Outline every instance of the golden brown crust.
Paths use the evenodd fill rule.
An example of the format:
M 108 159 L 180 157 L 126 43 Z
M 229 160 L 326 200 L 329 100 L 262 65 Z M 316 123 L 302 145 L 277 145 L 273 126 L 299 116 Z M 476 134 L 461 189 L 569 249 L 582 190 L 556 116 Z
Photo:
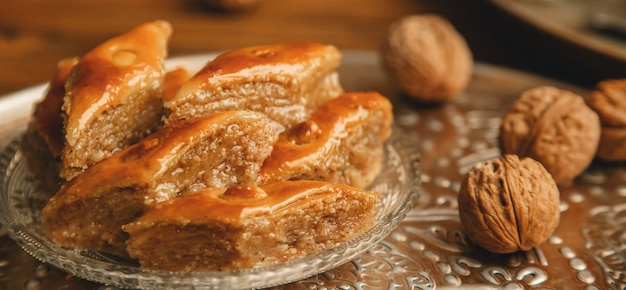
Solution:
M 171 32 L 171 27 L 168 22 L 159 21 L 145 24 L 101 44 L 83 56 L 67 84 L 67 104 L 64 108 L 67 114 L 67 121 L 66 128 L 68 141 L 71 146 L 80 135 L 80 131 L 85 130 L 93 120 L 103 112 L 127 102 L 132 95 L 131 91 L 150 89 L 155 86 L 162 87 L 156 82 L 162 82 L 164 60 L 167 54 L 167 45 Z
M 163 98 L 164 102 L 170 101 L 174 98 L 176 94 L 183 84 L 189 80 L 190 76 L 189 72 L 184 68 L 180 67 L 169 71 L 165 74 L 164 83 L 164 89 Z
M 383 143 L 390 136 L 393 119 L 392 105 L 387 98 L 375 92 L 348 92 L 323 104 L 312 114 L 311 118 L 290 130 L 281 134 L 273 149 L 271 156 L 264 162 L 261 172 L 264 184 L 279 180 L 292 180 L 301 179 L 322 180 L 340 183 L 345 183 L 356 187 L 363 188 L 370 184 L 379 171 L 383 153 Z
M 350 239 L 370 226 L 376 213 L 375 206 L 379 198 L 378 193 L 359 190 L 345 185 L 305 180 L 301 181 L 280 182 L 260 186 L 240 185 L 229 188 L 213 189 L 161 203 L 153 207 L 135 221 L 123 227 L 131 235 L 127 243 L 130 256 L 138 258 L 142 267 L 154 269 L 182 271 L 209 271 L 247 268 L 282 262 L 316 252 Z
M 163 21 L 156 21 L 141 25 L 123 34 L 106 41 L 83 56 L 72 71 L 66 84 L 66 93 L 63 106 L 63 112 L 66 143 L 62 157 L 64 166 L 61 174 L 69 180 L 90 166 L 114 152 L 140 140 L 159 126 L 162 113 L 162 101 L 164 70 L 164 61 L 167 54 L 167 45 L 171 32 L 170 24 Z
M 315 43 L 292 43 L 288 44 L 250 47 L 224 53 L 218 56 L 198 72 L 180 89 L 175 98 L 164 103 L 169 112 L 168 123 L 191 117 L 226 110 L 250 110 L 262 112 L 283 126 L 289 127 L 305 120 L 318 104 L 338 95 L 343 91 L 339 83 L 336 70 L 340 63 L 340 53 L 334 46 Z
M 140 214 L 147 204 L 167 200 L 185 193 L 191 193 L 207 187 L 226 187 L 239 183 L 255 184 L 258 179 L 258 172 L 263 161 L 269 155 L 276 136 L 268 120 L 263 114 L 244 111 L 231 111 L 185 120 L 164 128 L 135 144 L 98 163 L 65 184 L 43 209 L 44 229 L 56 242 L 69 246 L 122 253 L 125 236 L 121 231 L 121 225 L 130 222 Z

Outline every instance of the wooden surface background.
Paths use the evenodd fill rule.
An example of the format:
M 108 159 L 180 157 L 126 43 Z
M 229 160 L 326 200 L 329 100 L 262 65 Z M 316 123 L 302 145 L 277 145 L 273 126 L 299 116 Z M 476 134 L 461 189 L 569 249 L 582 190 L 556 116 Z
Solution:
M 174 56 L 237 48 L 245 46 L 295 41 L 315 41 L 334 44 L 341 49 L 377 50 L 390 22 L 404 15 L 420 13 L 437 13 L 447 17 L 467 39 L 476 60 L 528 71 L 583 86 L 588 86 L 603 78 L 612 77 L 611 72 L 603 71 L 601 60 L 595 68 L 580 67 L 575 60 L 567 58 L 568 48 L 557 47 L 556 52 L 540 47 L 551 40 L 531 30 L 519 29 L 520 25 L 484 0 L 471 1 L 461 0 L 260 0 L 256 8 L 247 12 L 227 13 L 211 10 L 200 0 L 99 0 L 89 1 L 67 0 L 2 0 L 0 4 L 0 96 L 33 85 L 47 81 L 54 69 L 57 61 L 65 57 L 81 55 L 108 38 L 119 34 L 140 23 L 157 19 L 169 20 L 175 29 L 170 44 L 170 55 Z

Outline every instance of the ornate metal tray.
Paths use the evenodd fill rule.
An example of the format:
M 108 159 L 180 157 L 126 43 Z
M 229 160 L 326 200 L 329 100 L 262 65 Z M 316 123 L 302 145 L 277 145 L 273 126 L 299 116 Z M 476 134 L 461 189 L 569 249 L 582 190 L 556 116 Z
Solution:
M 391 98 L 394 103 L 397 126 L 422 154 L 422 192 L 414 207 L 407 216 L 389 236 L 359 256 L 344 264 L 320 274 L 274 288 L 280 289 L 444 289 L 460 287 L 487 289 L 602 289 L 606 288 L 623 289 L 626 284 L 626 167 L 621 164 L 605 164 L 597 162 L 569 186 L 561 188 L 561 223 L 553 236 L 548 241 L 531 251 L 505 255 L 492 254 L 482 250 L 467 240 L 458 218 L 456 196 L 462 176 L 476 162 L 499 156 L 496 140 L 501 116 L 508 105 L 524 90 L 539 85 L 552 85 L 584 94 L 584 91 L 572 86 L 529 74 L 484 64 L 476 64 L 472 81 L 468 89 L 454 102 L 446 105 L 427 107 L 411 102 L 391 89 L 380 68 L 376 52 L 345 52 L 340 77 L 347 90 L 376 90 Z M 34 259 L 19 248 L 7 235 L 0 237 L 0 289 L 117 289 L 113 287 L 85 281 Z M 4 146 L 14 136 L 22 131 L 30 111 L 30 103 L 39 97 L 43 86 L 0 99 L 0 146 Z

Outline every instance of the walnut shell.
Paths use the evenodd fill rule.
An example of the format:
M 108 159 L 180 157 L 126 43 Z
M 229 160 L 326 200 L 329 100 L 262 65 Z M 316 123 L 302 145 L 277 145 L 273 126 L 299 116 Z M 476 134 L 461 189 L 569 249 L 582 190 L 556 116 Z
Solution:
M 611 162 L 615 162 L 626 161 L 626 127 L 613 127 L 603 126 L 601 130 L 601 134 L 600 141 L 596 155 L 600 159 Z
M 597 157 L 606 161 L 626 161 L 626 79 L 614 79 L 612 80 L 606 80 L 598 83 L 596 89 L 586 96 L 585 100 L 590 107 L 598 114 L 602 128 L 599 145 L 596 153 Z
M 521 95 L 509 109 L 503 118 L 499 136 L 499 143 L 502 154 L 515 154 L 521 157 L 530 157 L 542 163 L 558 184 L 562 184 L 572 180 L 588 167 L 596 153 L 600 137 L 600 124 L 597 114 L 586 105 L 583 98 L 571 92 L 548 86 L 544 86 L 528 90 Z
M 487 250 L 494 253 L 512 253 L 520 250 L 527 251 L 543 242 L 552 234 L 559 224 L 560 216 L 559 205 L 560 201 L 558 188 L 552 177 L 540 163 L 530 158 L 521 158 L 513 154 L 501 156 L 501 158 L 477 164 L 468 172 L 462 184 L 458 197 L 460 219 L 470 240 Z
M 622 127 L 626 127 L 626 79 L 616 79 L 614 80 L 606 80 L 598 83 L 595 90 L 592 91 L 585 99 L 590 108 L 594 110 L 599 116 L 602 126 Z
M 391 23 L 381 50 L 382 62 L 390 78 L 405 94 L 419 101 L 432 102 L 438 102 L 451 100 L 460 92 L 466 88 L 471 78 L 473 63 L 472 54 L 464 38 L 446 19 L 437 15 L 432 14 L 428 15 L 412 15 L 401 18 Z

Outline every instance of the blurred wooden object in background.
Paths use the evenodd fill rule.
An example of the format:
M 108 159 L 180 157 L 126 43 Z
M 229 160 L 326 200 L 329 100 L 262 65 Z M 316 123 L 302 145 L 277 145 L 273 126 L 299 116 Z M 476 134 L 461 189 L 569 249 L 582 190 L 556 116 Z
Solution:
M 157 19 L 169 20 L 175 29 L 170 44 L 170 55 L 175 56 L 225 50 L 247 46 L 294 41 L 314 41 L 333 44 L 342 49 L 377 50 L 390 22 L 404 15 L 419 13 L 438 13 L 447 18 L 467 40 L 476 60 L 529 71 L 580 85 L 587 86 L 611 74 L 592 68 L 577 66 L 577 62 L 567 57 L 570 52 L 582 53 L 562 42 L 554 42 L 550 35 L 531 29 L 490 5 L 491 1 L 437 0 L 299 0 L 295 1 L 261 0 L 247 9 L 229 11 L 212 9 L 207 3 L 214 0 L 126 0 L 93 1 L 61 0 L 54 1 L 38 0 L 14 1 L 0 1 L 0 95 L 47 81 L 54 69 L 57 61 L 65 57 L 81 55 L 108 38 L 121 33 L 140 23 Z M 593 59 L 592 63 L 603 63 L 611 59 Z

